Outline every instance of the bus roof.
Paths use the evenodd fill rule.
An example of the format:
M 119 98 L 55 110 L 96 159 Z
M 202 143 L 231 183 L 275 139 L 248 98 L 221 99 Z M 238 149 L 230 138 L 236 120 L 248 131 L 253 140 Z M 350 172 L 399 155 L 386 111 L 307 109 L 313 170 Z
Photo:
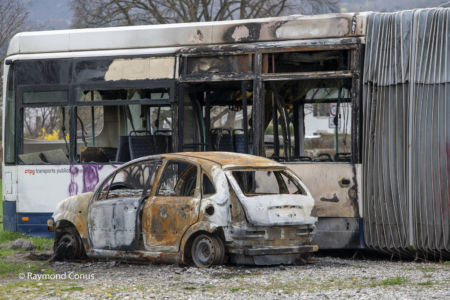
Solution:
M 17 33 L 11 40 L 6 55 L 63 52 L 132 49 L 187 46 L 251 42 L 311 39 L 352 37 L 365 35 L 365 22 L 367 13 L 341 13 L 337 14 L 311 15 L 307 16 L 301 15 L 243 20 L 152 25 L 100 28 L 28 32 Z

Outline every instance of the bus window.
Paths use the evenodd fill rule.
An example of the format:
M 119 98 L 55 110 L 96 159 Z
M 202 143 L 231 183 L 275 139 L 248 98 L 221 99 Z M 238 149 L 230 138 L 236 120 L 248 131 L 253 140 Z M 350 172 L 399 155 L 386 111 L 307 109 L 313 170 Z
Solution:
M 136 88 L 122 89 L 101 89 L 95 90 L 81 89 L 77 89 L 77 101 L 82 102 L 90 102 L 113 101 L 119 101 L 124 100 L 129 101 L 152 100 L 152 102 L 157 104 L 162 101 L 169 102 L 169 89 L 167 88 L 150 89 Z
M 287 73 L 308 72 L 331 71 L 337 71 L 350 70 L 349 50 L 334 50 L 330 51 L 313 51 L 291 52 L 285 52 L 265 54 L 263 60 L 263 69 L 264 73 Z
M 244 73 L 248 73 L 252 72 L 253 68 L 253 54 L 244 54 L 242 55 L 235 55 L 213 56 L 192 57 L 188 57 L 184 58 L 187 62 L 186 72 L 186 76 L 195 75 L 209 74 L 216 73 L 231 73 L 235 74 Z
M 5 123 L 4 150 L 5 151 L 4 158 L 6 164 L 15 162 L 15 126 L 15 107 L 15 93 L 13 88 L 14 86 L 14 81 L 13 70 L 11 66 L 8 73 L 7 81 L 6 108 L 3 113 L 4 115 Z
M 245 153 L 251 153 L 251 122 L 253 95 L 251 87 L 245 82 L 237 81 L 235 82 L 224 82 L 201 84 L 193 84 L 186 88 L 185 92 L 183 126 L 183 151 L 227 151 Z M 245 96 L 243 97 L 243 91 L 245 91 Z
M 75 70 L 74 74 L 76 83 L 82 83 L 108 81 L 133 80 L 140 80 L 161 79 L 174 78 L 175 57 L 133 57 L 131 58 L 102 58 L 84 59 L 76 61 L 74 66 Z
M 24 92 L 23 95 L 23 103 L 26 104 L 47 103 L 51 103 L 66 102 L 68 98 L 68 94 L 67 91 L 63 90 L 64 91 L 38 91 Z
M 296 160 L 312 161 L 316 162 L 351 161 L 351 119 L 352 109 L 350 93 L 351 85 L 351 79 L 314 79 L 312 80 L 297 80 L 272 82 L 266 83 L 265 103 L 265 124 L 267 124 L 264 136 L 266 156 L 278 159 L 291 161 Z
M 26 164 L 62 164 L 69 163 L 68 155 L 69 153 L 69 107 L 54 106 L 52 107 L 25 107 L 23 110 L 23 150 L 19 155 L 19 163 Z
M 77 91 L 77 101 L 79 105 L 76 110 L 77 118 L 77 151 L 76 160 L 83 163 L 97 162 L 125 162 L 138 157 L 154 154 L 172 152 L 172 111 L 169 100 L 169 88 L 146 89 L 140 88 L 114 89 L 78 89 Z
M 18 85 L 45 85 L 68 84 L 70 83 L 71 73 L 71 60 L 63 59 L 50 59 L 46 60 L 34 60 L 16 61 L 14 64 L 15 77 Z

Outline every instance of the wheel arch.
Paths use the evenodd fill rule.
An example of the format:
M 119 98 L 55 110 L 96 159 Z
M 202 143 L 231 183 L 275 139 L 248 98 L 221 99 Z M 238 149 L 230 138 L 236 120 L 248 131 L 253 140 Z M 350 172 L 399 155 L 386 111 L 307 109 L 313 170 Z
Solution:
M 70 221 L 65 219 L 62 219 L 57 221 L 55 227 L 55 248 L 59 241 L 62 236 L 67 233 L 72 233 L 76 238 L 84 255 L 86 253 L 87 247 L 87 243 L 83 241 L 83 238 L 82 238 L 78 229 L 77 226 Z
M 190 227 L 185 233 L 182 238 L 180 245 L 180 262 L 183 264 L 189 264 L 191 259 L 190 260 L 192 242 L 198 235 L 203 234 L 209 234 L 214 235 L 222 239 L 222 241 L 225 241 L 224 236 L 223 228 L 217 225 L 213 224 L 209 222 L 198 222 Z

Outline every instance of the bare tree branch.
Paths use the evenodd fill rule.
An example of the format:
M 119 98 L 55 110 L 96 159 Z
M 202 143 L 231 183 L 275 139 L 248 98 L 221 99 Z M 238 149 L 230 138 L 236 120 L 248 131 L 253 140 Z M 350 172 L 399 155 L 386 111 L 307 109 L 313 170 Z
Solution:
M 26 9 L 23 5 L 21 1 L 13 0 L 0 0 L 0 49 L 2 50 L 0 56 L 0 60 L 3 61 L 3 57 L 6 50 L 7 44 L 14 34 L 15 34 L 23 29 L 28 15 L 28 11 Z
M 161 24 L 168 23 L 212 21 L 266 17 L 293 14 L 304 14 L 337 12 L 339 7 L 339 0 L 223 0 L 72 0 L 72 6 L 74 13 L 73 26 L 77 28 L 143 24 Z

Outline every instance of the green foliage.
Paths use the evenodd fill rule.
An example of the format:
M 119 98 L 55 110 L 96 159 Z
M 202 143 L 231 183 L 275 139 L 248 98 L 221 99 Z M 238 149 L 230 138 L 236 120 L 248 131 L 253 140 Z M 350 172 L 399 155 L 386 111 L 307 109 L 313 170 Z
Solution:
M 43 264 L 41 263 L 27 262 L 28 263 L 18 262 L 11 262 L 6 260 L 0 259 L 0 276 L 5 276 L 15 274 L 25 273 L 29 272 L 36 273 L 41 273 L 43 268 Z
M 429 281 L 424 281 L 426 282 L 419 282 L 418 285 L 423 286 L 429 286 L 433 285 L 433 282 Z
M 385 285 L 401 285 L 406 283 L 407 281 L 407 279 L 403 277 L 397 276 L 395 277 L 386 279 L 382 281 L 382 284 Z
M 16 232 L 4 231 L 0 231 L 0 249 L 5 248 L 6 244 L 12 241 L 16 240 L 20 238 L 24 238 L 31 241 L 35 246 L 36 244 L 36 250 L 49 250 L 52 248 L 53 242 L 54 240 L 50 238 L 36 237 L 30 237 L 26 235 Z
M 3 200 L 2 187 L 2 179 L 0 179 L 0 222 L 1 226 L 0 227 L 0 231 L 3 231 L 3 202 L 2 198 Z
M 1 245 L 5 243 L 13 241 L 19 238 L 23 237 L 25 236 L 17 232 L 5 231 L 1 230 L 0 233 L 0 245 Z
M 36 250 L 48 250 L 52 248 L 53 243 L 53 239 L 49 238 L 35 237 L 30 237 L 26 235 L 17 232 L 5 231 L 3 230 L 3 226 L 0 226 L 0 256 L 4 256 L 13 255 L 15 251 L 21 251 L 19 250 L 14 250 L 6 249 L 6 243 L 16 240 L 20 238 L 24 238 L 31 241 L 36 246 Z M 3 224 L 3 211 L 2 182 L 0 178 L 0 224 Z
M 62 289 L 61 291 L 83 291 L 84 289 L 83 287 L 77 286 L 73 286 L 71 287 Z

